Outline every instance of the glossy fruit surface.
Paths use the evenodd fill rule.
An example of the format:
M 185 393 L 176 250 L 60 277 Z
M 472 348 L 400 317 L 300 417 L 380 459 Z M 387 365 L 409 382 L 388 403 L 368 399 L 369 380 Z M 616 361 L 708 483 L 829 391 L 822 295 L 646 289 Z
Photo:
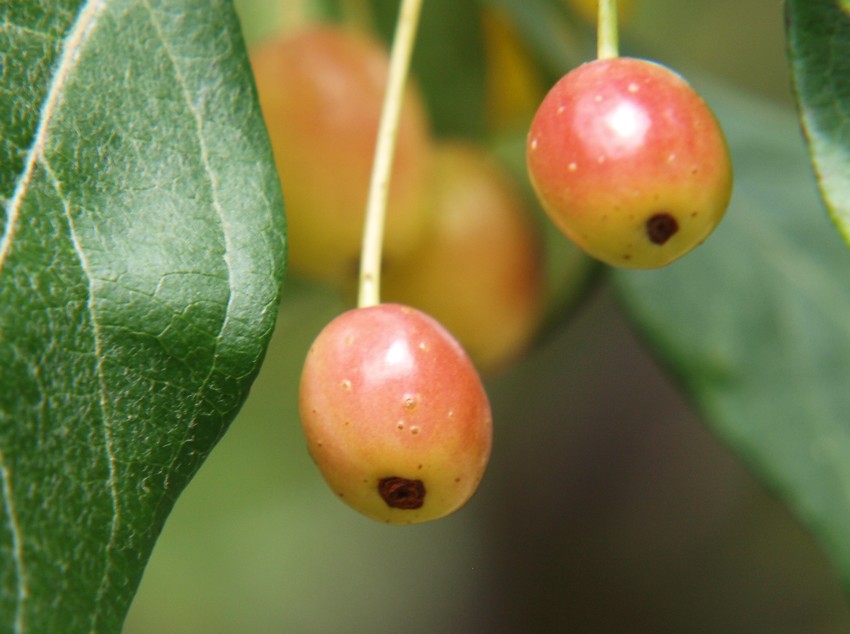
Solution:
M 366 203 L 375 146 L 388 72 L 388 56 L 384 47 L 361 33 L 334 26 L 312 26 L 268 41 L 251 50 L 251 60 L 258 92 L 283 189 L 288 222 L 289 263 L 293 271 L 319 281 L 335 283 L 357 273 Z M 390 186 L 384 248 L 387 259 L 403 256 L 417 244 L 423 228 L 419 202 L 422 193 L 430 148 L 430 135 L 423 105 L 416 92 L 410 88 L 403 103 Z
M 307 355 L 300 383 L 300 412 L 308 448 L 327 483 L 343 501 L 370 518 L 393 524 L 410 524 L 440 518 L 460 508 L 476 490 L 488 461 L 492 439 L 492 422 L 489 402 L 474 366 L 454 338 L 436 321 L 419 311 L 397 304 L 381 305 L 350 310 L 330 322 L 317 337 Z
M 384 296 L 389 300 L 412 305 L 435 317 L 458 339 L 481 370 L 487 372 L 500 368 L 519 354 L 533 335 L 542 313 L 544 284 L 541 253 L 542 245 L 535 223 L 509 174 L 479 147 L 466 142 L 444 142 L 436 146 L 427 197 L 430 230 L 419 249 L 407 260 L 387 266 L 384 273 Z
M 527 141 L 527 161 L 530 180 L 548 214 L 564 233 L 591 255 L 612 265 L 628 268 L 652 268 L 667 265 L 704 241 L 725 214 L 732 191 L 732 167 L 725 138 L 711 110 L 683 78 L 662 65 L 629 57 L 594 61 L 580 66 L 563 77 L 545 97 L 532 123 Z

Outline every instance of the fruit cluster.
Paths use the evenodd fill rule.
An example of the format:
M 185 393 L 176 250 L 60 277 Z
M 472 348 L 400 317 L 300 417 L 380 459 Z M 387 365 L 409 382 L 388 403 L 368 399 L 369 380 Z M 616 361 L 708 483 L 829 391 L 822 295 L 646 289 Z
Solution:
M 479 485 L 492 447 L 492 414 L 478 371 L 497 369 L 520 354 L 539 324 L 543 306 L 543 269 L 537 228 L 510 177 L 482 148 L 470 142 L 435 138 L 429 128 L 426 109 L 416 87 L 408 82 L 399 107 L 394 156 L 388 176 L 387 211 L 380 224 L 384 303 L 363 301 L 364 278 L 378 286 L 360 267 L 367 199 L 373 196 L 375 148 L 387 106 L 384 100 L 392 65 L 385 48 L 369 36 L 340 26 L 321 25 L 302 29 L 268 41 L 251 52 L 254 74 L 287 203 L 291 272 L 349 291 L 360 280 L 361 306 L 341 314 L 322 330 L 307 353 L 300 384 L 300 412 L 308 448 L 328 484 L 342 500 L 367 516 L 387 523 L 408 524 L 443 517 L 463 505 Z M 664 266 L 701 244 L 723 216 L 732 192 L 731 164 L 723 133 L 706 104 L 678 74 L 650 61 L 600 54 L 600 58 L 568 72 L 542 100 L 528 132 L 526 159 L 531 184 L 554 223 L 589 255 L 615 266 L 638 269 Z M 511 26 L 497 19 L 485 23 L 485 30 L 499 39 Z M 511 50 L 497 43 L 488 49 L 503 60 L 515 59 Z M 492 112 L 512 114 L 514 101 Z
M 531 338 L 542 312 L 543 281 L 537 228 L 509 174 L 482 148 L 469 141 L 437 139 L 431 134 L 423 102 L 415 86 L 409 83 L 402 103 L 389 190 L 383 245 L 383 304 L 353 309 L 337 317 L 321 331 L 307 354 L 300 386 L 301 418 L 309 450 L 331 488 L 347 503 L 370 518 L 403 525 L 442 517 L 460 507 L 476 490 L 489 457 L 492 434 L 491 409 L 477 370 L 494 371 L 518 355 Z M 338 26 L 318 25 L 283 35 L 253 48 L 251 57 L 257 87 L 287 204 L 291 272 L 350 292 L 357 279 L 367 198 L 390 61 L 383 46 L 365 34 Z
M 469 141 L 435 139 L 430 131 L 425 106 L 415 86 L 409 83 L 402 106 L 390 183 L 383 245 L 384 299 L 413 305 L 437 318 L 461 341 L 481 371 L 489 373 L 503 367 L 523 350 L 534 333 L 542 312 L 543 281 L 537 228 L 512 178 L 485 150 Z M 377 40 L 361 32 L 334 25 L 318 25 L 268 40 L 252 50 L 251 58 L 258 91 L 287 204 L 290 272 L 349 292 L 356 285 L 370 175 L 389 64 L 387 50 Z

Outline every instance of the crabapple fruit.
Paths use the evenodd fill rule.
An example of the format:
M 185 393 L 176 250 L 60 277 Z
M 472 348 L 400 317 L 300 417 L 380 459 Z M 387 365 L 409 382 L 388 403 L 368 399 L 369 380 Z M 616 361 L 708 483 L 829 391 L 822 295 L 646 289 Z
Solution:
M 345 502 L 368 517 L 391 524 L 411 524 L 439 518 L 460 508 L 476 490 L 488 461 L 493 437 L 490 404 L 475 367 L 455 339 L 434 319 L 416 309 L 396 304 L 381 304 L 347 311 L 330 322 L 319 334 L 308 352 L 300 380 L 299 407 L 308 448 L 328 485 Z
M 519 354 L 533 335 L 542 315 L 544 286 L 541 252 L 542 244 L 536 224 L 510 175 L 482 149 L 469 142 L 445 141 L 435 146 L 429 190 L 425 200 L 429 213 L 429 231 L 420 247 L 406 260 L 389 264 L 385 269 L 383 279 L 384 296 L 389 300 L 414 306 L 433 316 L 457 338 L 483 373 L 498 370 Z
M 726 140 L 711 109 L 681 76 L 656 62 L 622 57 L 594 61 L 581 65 L 561 78 L 544 98 L 532 122 L 527 139 L 526 157 L 530 180 L 545 210 L 566 235 L 596 259 L 624 268 L 653 268 L 667 265 L 702 243 L 723 217 L 732 193 L 732 167 Z
M 386 48 L 363 34 L 336 26 L 322 25 L 304 28 L 272 39 L 251 50 L 251 60 L 257 89 L 286 202 L 289 243 L 289 263 L 292 270 L 311 279 L 335 284 L 352 276 L 357 270 L 375 145 L 389 69 Z M 402 106 L 389 193 L 384 249 L 388 258 L 403 256 L 417 244 L 424 225 L 419 203 L 425 178 L 431 140 L 424 106 L 416 90 L 409 84 Z

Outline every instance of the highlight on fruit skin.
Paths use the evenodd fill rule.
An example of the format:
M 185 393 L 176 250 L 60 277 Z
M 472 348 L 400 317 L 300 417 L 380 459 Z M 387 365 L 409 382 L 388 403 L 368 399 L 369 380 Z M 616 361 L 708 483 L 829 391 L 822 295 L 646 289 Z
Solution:
M 492 446 L 492 416 L 488 398 L 475 368 L 456 340 L 436 321 L 420 311 L 397 303 L 348 310 L 330 322 L 318 335 L 307 354 L 300 382 L 299 409 L 308 449 L 328 485 L 345 503 L 370 518 L 391 524 L 413 524 L 443 517 L 459 509 L 474 494 L 485 470 Z
M 367 34 L 344 26 L 318 23 L 270 37 L 249 50 L 258 95 L 285 198 L 288 228 L 290 270 L 309 279 L 334 285 L 346 284 L 357 271 L 374 151 L 389 71 L 389 55 L 383 44 Z M 423 192 L 432 139 L 424 102 L 412 83 L 408 83 L 402 107 L 390 183 L 384 245 L 387 259 L 404 256 L 418 244 L 425 223 L 418 204 Z
M 660 64 L 640 59 L 621 57 L 591 61 L 576 68 L 560 79 L 543 100 L 528 132 L 526 154 L 529 178 L 545 210 L 559 228 L 590 255 L 606 263 L 623 268 L 654 268 L 664 266 L 683 256 L 705 240 L 724 216 L 732 194 L 732 166 L 726 139 L 715 116 L 703 100 L 681 76 Z

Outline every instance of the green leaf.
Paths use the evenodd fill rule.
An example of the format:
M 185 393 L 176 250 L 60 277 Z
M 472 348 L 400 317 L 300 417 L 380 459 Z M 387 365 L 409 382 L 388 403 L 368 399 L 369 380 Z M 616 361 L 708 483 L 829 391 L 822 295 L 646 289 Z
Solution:
M 0 4 L 0 196 L 4 208 L 0 228 L 0 630 L 17 632 L 118 632 L 154 542 L 173 503 L 241 406 L 273 329 L 284 261 L 283 217 L 280 190 L 255 95 L 236 17 L 228 0 L 100 0 L 53 2 L 30 0 Z
M 789 0 L 786 4 L 788 53 L 801 120 L 808 140 L 813 164 L 817 174 L 822 194 L 830 210 L 833 220 L 846 240 L 850 243 L 850 129 L 847 125 L 850 108 L 850 10 L 836 0 Z
M 716 232 L 690 255 L 662 270 L 638 272 L 618 271 L 614 276 L 624 304 L 663 360 L 668 364 L 711 426 L 770 485 L 782 495 L 823 542 L 846 585 L 850 587 L 850 321 L 850 257 L 821 208 L 797 124 L 791 113 L 717 92 L 702 91 L 716 109 L 730 140 L 736 176 L 732 205 Z

